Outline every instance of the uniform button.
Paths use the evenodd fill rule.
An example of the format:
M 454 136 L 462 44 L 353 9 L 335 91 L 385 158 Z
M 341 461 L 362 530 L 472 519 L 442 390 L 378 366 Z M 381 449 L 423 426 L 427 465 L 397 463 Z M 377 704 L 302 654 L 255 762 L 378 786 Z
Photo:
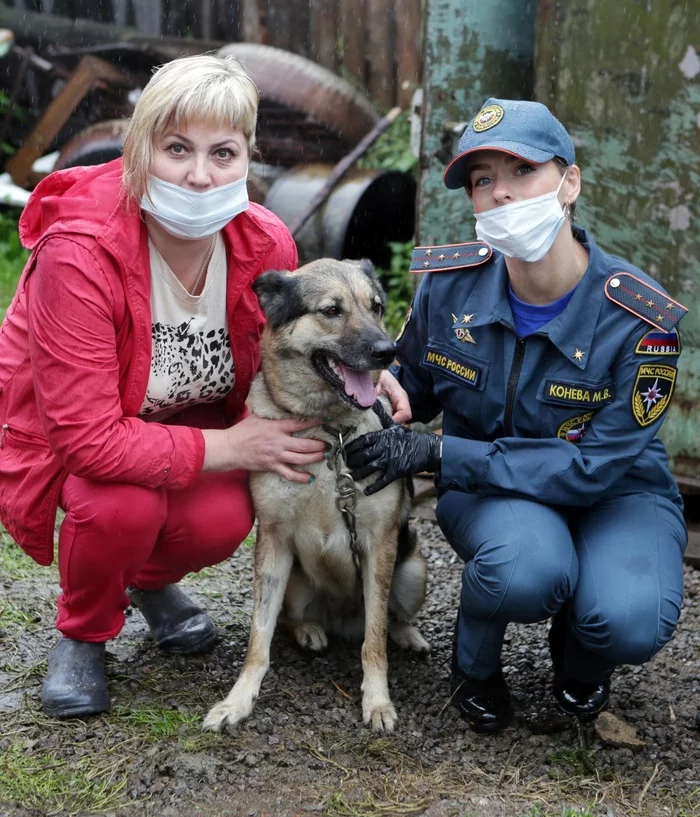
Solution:
M 621 282 L 618 278 L 613 278 L 610 282 L 610 287 L 615 288 L 619 287 Z
M 487 255 L 489 251 L 486 247 L 483 247 L 478 250 L 478 255 L 483 257 L 483 256 Z

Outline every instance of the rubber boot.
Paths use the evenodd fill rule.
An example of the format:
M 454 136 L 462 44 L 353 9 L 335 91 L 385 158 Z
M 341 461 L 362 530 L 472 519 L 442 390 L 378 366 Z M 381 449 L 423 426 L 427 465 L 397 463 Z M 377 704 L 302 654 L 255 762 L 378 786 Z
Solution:
M 49 656 L 48 667 L 42 690 L 42 701 L 44 710 L 48 716 L 59 718 L 79 718 L 108 711 L 111 706 L 104 673 L 105 643 L 83 642 L 64 637 L 58 643 Z
M 140 590 L 128 587 L 127 592 L 133 606 L 141 611 L 149 627 L 153 638 L 157 646 L 167 651 L 180 654 L 192 654 L 205 651 L 212 646 L 216 638 L 216 630 L 211 618 L 202 611 L 177 585 L 172 584 L 158 590 Z

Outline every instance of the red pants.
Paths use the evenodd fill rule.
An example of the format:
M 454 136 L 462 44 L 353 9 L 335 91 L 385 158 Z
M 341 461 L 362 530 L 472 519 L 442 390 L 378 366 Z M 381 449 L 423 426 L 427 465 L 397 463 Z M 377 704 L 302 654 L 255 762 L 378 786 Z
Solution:
M 192 486 L 183 490 L 149 489 L 130 484 L 97 482 L 69 475 L 63 488 L 60 505 L 67 512 L 59 534 L 59 573 L 62 592 L 58 600 L 57 628 L 65 636 L 82 641 L 101 642 L 115 637 L 124 625 L 124 609 L 130 604 L 124 589 L 131 585 L 144 590 L 159 589 L 168 584 L 177 582 L 186 574 L 223 561 L 233 554 L 252 527 L 254 518 L 246 470 L 220 473 L 202 473 Z

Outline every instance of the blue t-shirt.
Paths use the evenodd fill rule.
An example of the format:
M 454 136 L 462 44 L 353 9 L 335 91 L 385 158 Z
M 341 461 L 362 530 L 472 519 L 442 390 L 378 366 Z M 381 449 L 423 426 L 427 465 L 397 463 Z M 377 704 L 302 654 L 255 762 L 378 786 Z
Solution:
M 535 332 L 546 323 L 560 314 L 564 310 L 574 294 L 576 287 L 554 302 L 544 305 L 534 305 L 522 301 L 515 296 L 509 282 L 508 287 L 508 297 L 514 320 L 516 332 L 519 337 L 523 338 Z

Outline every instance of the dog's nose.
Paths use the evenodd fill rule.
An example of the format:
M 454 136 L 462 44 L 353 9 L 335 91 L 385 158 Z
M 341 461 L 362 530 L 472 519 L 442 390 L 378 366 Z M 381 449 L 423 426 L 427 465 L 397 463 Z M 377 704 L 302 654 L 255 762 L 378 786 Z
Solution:
M 372 344 L 370 352 L 372 360 L 382 365 L 386 365 L 392 361 L 394 357 L 396 349 L 396 344 L 392 341 L 388 339 L 382 339 L 376 341 Z

